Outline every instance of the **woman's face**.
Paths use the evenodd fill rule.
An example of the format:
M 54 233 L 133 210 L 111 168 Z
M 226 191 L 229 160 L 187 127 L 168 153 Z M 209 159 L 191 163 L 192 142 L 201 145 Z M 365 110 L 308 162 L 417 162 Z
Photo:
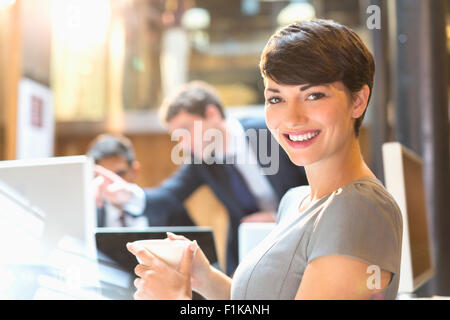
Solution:
M 355 138 L 354 129 L 354 119 L 360 116 L 365 108 L 361 111 L 357 106 L 358 102 L 351 98 L 350 92 L 341 81 L 324 85 L 312 86 L 307 84 L 299 85 L 286 85 L 278 84 L 270 78 L 266 78 L 265 95 L 265 114 L 268 127 L 272 134 L 287 153 L 293 163 L 302 167 L 328 158 L 334 155 Z

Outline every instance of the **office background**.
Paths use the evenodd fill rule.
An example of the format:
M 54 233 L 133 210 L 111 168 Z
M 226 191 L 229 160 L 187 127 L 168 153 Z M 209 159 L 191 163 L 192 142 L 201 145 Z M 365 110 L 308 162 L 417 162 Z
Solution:
M 0 0 L 0 160 L 17 159 L 19 81 L 25 78 L 50 89 L 53 97 L 54 127 L 53 156 L 84 154 L 90 141 L 100 132 L 124 133 L 134 144 L 142 168 L 137 183 L 144 187 L 156 186 L 177 169 L 170 159 L 170 151 L 175 144 L 158 121 L 157 110 L 162 100 L 177 84 L 196 79 L 207 81 L 218 90 L 230 115 L 262 113 L 263 85 L 258 69 L 259 55 L 271 34 L 278 28 L 295 19 L 316 17 L 333 19 L 354 29 L 373 51 L 376 61 L 376 74 L 374 92 L 361 133 L 360 141 L 364 157 L 379 178 L 383 181 L 381 146 L 383 142 L 396 140 L 418 153 L 423 158 L 430 232 L 435 250 L 436 276 L 422 290 L 423 294 L 450 295 L 450 206 L 449 103 L 450 1 L 394 0 L 308 0 L 227 0 Z M 220 260 L 223 266 L 227 219 L 225 209 L 205 185 L 188 199 L 186 206 L 196 224 L 213 226 Z M 379 9 L 379 27 L 369 28 L 368 20 L 378 12 L 367 10 L 374 5 Z M 208 212 L 218 212 L 214 219 Z

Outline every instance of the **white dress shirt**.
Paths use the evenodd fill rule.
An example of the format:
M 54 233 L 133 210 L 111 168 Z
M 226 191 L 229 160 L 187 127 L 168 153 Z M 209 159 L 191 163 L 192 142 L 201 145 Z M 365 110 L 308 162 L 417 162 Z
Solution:
M 230 145 L 227 148 L 226 155 L 234 155 L 237 161 L 234 164 L 243 177 L 250 191 L 255 197 L 261 211 L 275 212 L 277 208 L 277 198 L 272 186 L 269 182 L 267 178 L 263 173 L 262 169 L 258 164 L 255 152 L 250 146 L 245 135 L 245 132 L 240 122 L 234 118 L 227 118 L 227 129 L 233 138 Z
M 131 200 L 126 203 L 123 207 L 123 210 L 127 212 L 124 217 L 125 227 L 148 227 L 148 218 L 142 215 L 145 208 L 145 193 L 142 188 L 141 188 L 135 184 L 129 184 L 133 195 Z M 122 211 L 110 203 L 105 201 L 105 227 L 123 227 L 121 219 L 122 215 Z

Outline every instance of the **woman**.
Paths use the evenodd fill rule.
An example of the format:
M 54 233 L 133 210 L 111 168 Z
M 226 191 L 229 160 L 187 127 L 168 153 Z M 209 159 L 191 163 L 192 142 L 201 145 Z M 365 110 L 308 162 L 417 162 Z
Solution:
M 129 246 L 129 250 L 147 262 L 136 267 L 136 298 L 187 299 L 191 298 L 191 288 L 209 299 L 367 299 L 375 298 L 395 299 L 398 290 L 401 250 L 402 227 L 401 214 L 395 202 L 365 163 L 361 154 L 357 138 L 372 90 L 374 67 L 373 57 L 357 35 L 346 27 L 331 21 L 315 20 L 295 23 L 280 30 L 271 37 L 262 54 L 260 66 L 265 85 L 265 112 L 268 128 L 295 164 L 305 168 L 310 186 L 293 187 L 283 198 L 278 209 L 277 226 L 269 236 L 241 262 L 232 280 L 211 266 L 200 249 L 194 257 L 195 242 L 188 247 L 178 270 L 171 269 L 147 251 Z M 176 241 L 184 238 L 170 234 L 169 238 Z

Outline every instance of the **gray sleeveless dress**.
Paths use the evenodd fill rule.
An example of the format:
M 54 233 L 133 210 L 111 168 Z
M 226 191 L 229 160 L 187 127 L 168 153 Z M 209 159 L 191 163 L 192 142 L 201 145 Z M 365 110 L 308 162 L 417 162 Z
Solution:
M 402 229 L 402 220 L 401 213 L 394 199 L 385 189 L 381 182 L 374 178 L 362 178 L 320 199 L 300 214 L 299 211 L 300 204 L 310 193 L 309 186 L 296 187 L 287 192 L 280 203 L 277 218 L 277 226 L 264 240 L 243 259 L 236 271 L 232 280 L 231 299 L 271 300 L 276 299 L 295 299 L 305 269 L 309 262 L 316 258 L 327 255 L 336 254 L 353 257 L 392 273 L 391 281 L 381 295 L 385 299 L 395 299 L 398 291 L 401 251 Z

